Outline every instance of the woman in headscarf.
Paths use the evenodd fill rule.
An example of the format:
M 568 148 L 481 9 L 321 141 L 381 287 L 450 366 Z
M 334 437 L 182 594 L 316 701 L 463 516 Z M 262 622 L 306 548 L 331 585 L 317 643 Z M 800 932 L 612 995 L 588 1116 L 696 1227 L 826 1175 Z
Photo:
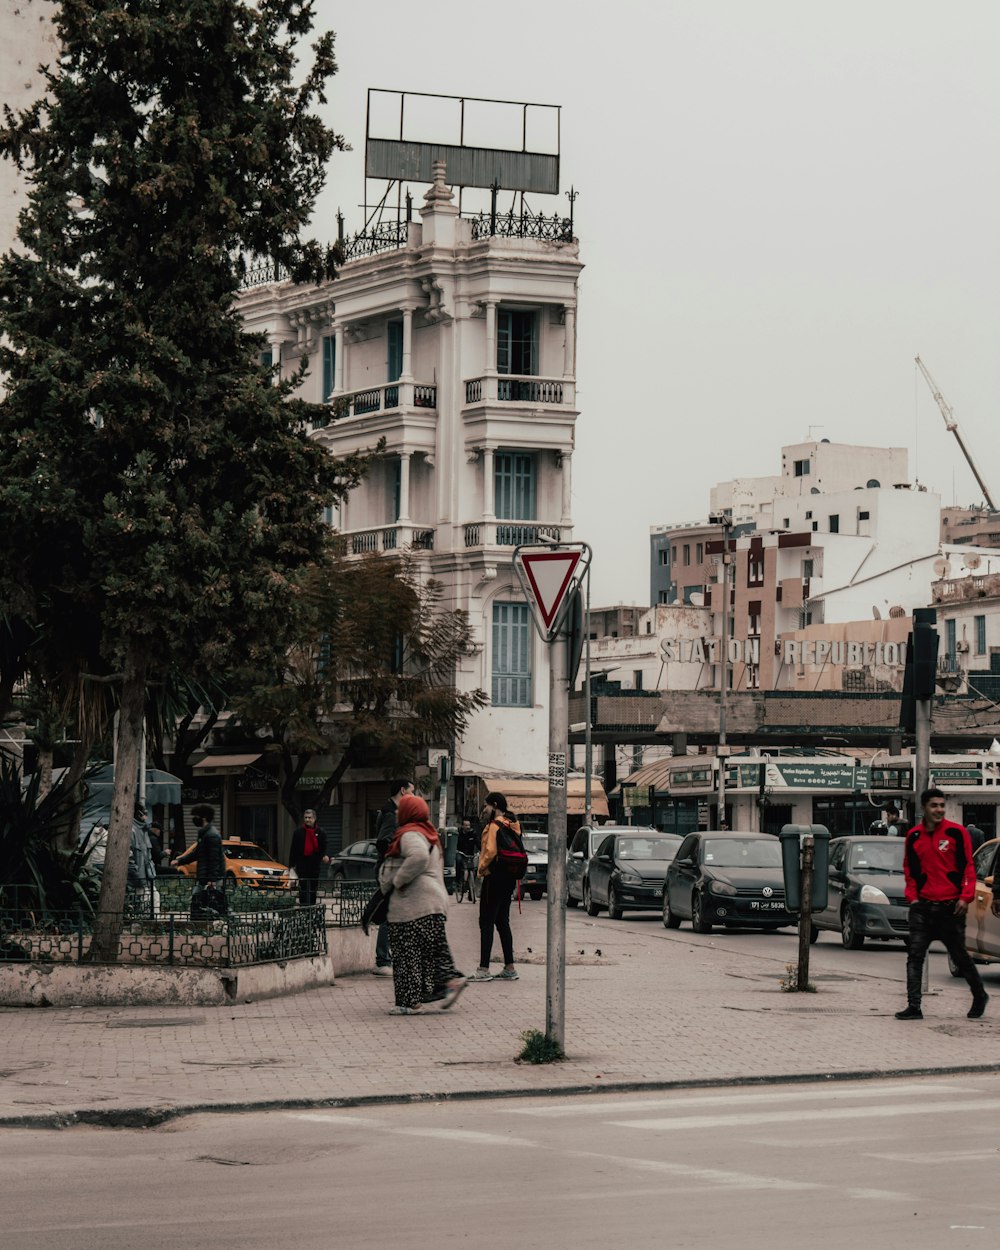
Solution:
M 427 804 L 420 796 L 404 794 L 398 805 L 398 828 L 379 872 L 379 883 L 384 893 L 389 893 L 388 918 L 396 1005 L 389 1014 L 398 1015 L 418 1014 L 426 1003 L 440 1001 L 442 1009 L 449 1009 L 465 987 L 465 979 L 455 966 L 444 929 L 449 897 L 445 886 L 443 852 L 437 831 L 430 821 Z

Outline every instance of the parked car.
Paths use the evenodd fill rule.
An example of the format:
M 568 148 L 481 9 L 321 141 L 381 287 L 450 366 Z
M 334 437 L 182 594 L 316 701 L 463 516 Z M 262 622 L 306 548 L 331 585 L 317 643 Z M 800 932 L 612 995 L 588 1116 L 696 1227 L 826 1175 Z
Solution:
M 332 882 L 347 881 L 374 880 L 376 876 L 377 852 L 375 840 L 362 840 L 349 845 L 332 858 L 329 875 Z
M 908 906 L 905 899 L 905 883 L 903 869 L 904 839 L 880 836 L 846 836 L 833 839 L 830 844 L 827 908 L 812 915 L 812 940 L 816 940 L 821 929 L 840 931 L 843 946 L 853 950 L 861 949 L 867 939 L 905 941 L 908 933 Z
M 259 845 L 236 838 L 226 838 L 221 841 L 226 861 L 227 879 L 252 888 L 271 889 L 290 888 L 292 884 L 288 867 L 277 860 Z M 193 878 L 197 875 L 197 861 L 177 866 L 177 871 L 182 875 Z M 193 842 L 184 853 L 194 848 Z
M 604 837 L 589 862 L 584 887 L 584 904 L 589 915 L 596 916 L 603 905 L 607 907 L 609 917 L 614 920 L 622 919 L 624 910 L 661 909 L 665 872 L 683 840 L 682 835 L 656 832 L 633 828 L 625 832 L 613 832 Z
M 589 862 L 606 836 L 615 833 L 621 833 L 639 836 L 657 836 L 658 831 L 650 827 L 623 826 L 606 824 L 602 826 L 581 825 L 570 843 L 567 858 L 567 905 L 572 908 L 584 901 L 584 888 L 588 872 Z
M 985 843 L 974 853 L 973 860 L 976 878 L 975 897 L 968 910 L 965 932 L 965 947 L 978 963 L 990 963 L 1000 960 L 1000 919 L 992 914 L 995 875 L 999 864 L 1000 838 Z M 962 976 L 949 957 L 949 966 L 952 976 Z
M 547 883 L 548 849 L 548 837 L 547 833 L 531 832 L 524 832 L 522 839 L 528 859 L 527 871 L 521 882 L 522 892 L 537 901 L 541 899 L 545 891 Z
M 678 928 L 683 919 L 689 919 L 695 932 L 707 933 L 716 925 L 773 929 L 796 924 L 798 919 L 786 910 L 780 843 L 775 836 L 760 833 L 707 831 L 688 834 L 667 869 L 662 908 L 664 926 Z

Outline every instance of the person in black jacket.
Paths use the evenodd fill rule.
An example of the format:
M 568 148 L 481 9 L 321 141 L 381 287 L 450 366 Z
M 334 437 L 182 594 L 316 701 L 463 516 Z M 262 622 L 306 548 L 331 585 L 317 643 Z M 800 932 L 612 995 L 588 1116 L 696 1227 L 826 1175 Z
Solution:
M 376 826 L 376 844 L 377 854 L 376 877 L 396 833 L 399 801 L 406 795 L 414 793 L 414 783 L 409 778 L 398 778 L 390 781 L 390 798 L 380 811 Z M 389 926 L 387 922 L 379 924 L 376 946 L 376 965 L 373 971 L 376 976 L 392 976 L 392 959 L 389 938 Z
M 191 850 L 171 860 L 171 866 L 176 867 L 196 860 L 199 892 L 202 896 L 212 892 L 212 906 L 217 910 L 226 911 L 225 898 L 226 868 L 221 836 L 214 825 L 214 808 L 208 804 L 197 804 L 191 810 L 192 820 L 198 832 L 197 842 Z M 196 910 L 194 896 L 192 902 L 192 911 Z
M 302 907 L 315 905 L 321 865 L 331 862 L 327 853 L 325 833 L 319 829 L 316 811 L 309 809 L 304 812 L 302 825 L 293 833 L 289 855 L 290 865 L 299 877 L 299 902 Z

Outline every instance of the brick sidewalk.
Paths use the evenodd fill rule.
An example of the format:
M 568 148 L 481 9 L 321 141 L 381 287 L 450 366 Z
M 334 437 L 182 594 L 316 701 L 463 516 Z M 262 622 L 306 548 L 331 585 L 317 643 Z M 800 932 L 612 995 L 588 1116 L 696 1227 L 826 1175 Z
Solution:
M 514 1063 L 524 1029 L 545 1029 L 545 904 L 527 902 L 514 925 L 521 980 L 470 985 L 451 1012 L 391 1018 L 392 982 L 368 975 L 343 978 L 334 986 L 284 998 L 220 1008 L 0 1009 L 0 1123 L 42 1122 L 94 1111 L 113 1118 L 124 1111 L 474 1093 L 495 1094 L 628 1084 L 770 1079 L 811 1075 L 994 1066 L 1000 1029 L 1000 984 L 989 970 L 985 981 L 993 996 L 984 1021 L 967 1021 L 968 988 L 949 976 L 943 954 L 932 956 L 932 986 L 942 991 L 927 1001 L 924 1022 L 902 1025 L 891 1017 L 902 1003 L 903 953 L 893 980 L 866 970 L 864 952 L 852 959 L 849 973 L 831 971 L 822 943 L 813 949 L 812 970 L 817 994 L 785 994 L 779 987 L 786 965 L 798 956 L 793 935 L 777 935 L 749 945 L 746 938 L 665 930 L 657 921 L 615 923 L 572 910 L 567 916 L 566 1063 L 538 1067 Z M 477 909 L 467 903 L 452 906 L 448 932 L 459 967 L 471 972 L 478 953 Z

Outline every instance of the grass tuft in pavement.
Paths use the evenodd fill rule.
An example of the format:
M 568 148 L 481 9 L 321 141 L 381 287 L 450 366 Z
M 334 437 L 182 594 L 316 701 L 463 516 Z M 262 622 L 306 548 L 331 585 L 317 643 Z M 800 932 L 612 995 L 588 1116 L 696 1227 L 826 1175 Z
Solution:
M 521 1052 L 517 1058 L 517 1062 L 523 1062 L 535 1064 L 543 1064 L 563 1061 L 566 1057 L 562 1049 L 557 1043 L 537 1029 L 529 1029 L 520 1035 L 525 1044 Z

